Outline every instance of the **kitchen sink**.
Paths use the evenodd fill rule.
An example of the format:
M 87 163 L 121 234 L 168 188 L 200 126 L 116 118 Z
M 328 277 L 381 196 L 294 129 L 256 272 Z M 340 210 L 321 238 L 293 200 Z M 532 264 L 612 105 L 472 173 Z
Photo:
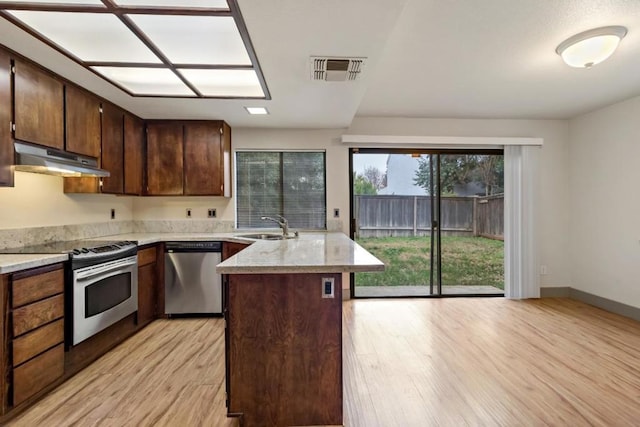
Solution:
M 254 234 L 241 234 L 235 236 L 240 237 L 241 237 L 245 238 L 263 240 L 283 240 L 284 238 L 285 237 L 281 234 L 265 233 L 258 233 Z M 292 238 L 293 236 L 289 237 L 286 238 Z
M 286 236 L 286 238 L 283 234 L 271 233 L 264 233 L 242 234 L 237 234 L 234 236 L 239 237 L 259 240 L 276 240 L 293 239 L 298 237 L 298 232 L 295 232 L 295 234 Z

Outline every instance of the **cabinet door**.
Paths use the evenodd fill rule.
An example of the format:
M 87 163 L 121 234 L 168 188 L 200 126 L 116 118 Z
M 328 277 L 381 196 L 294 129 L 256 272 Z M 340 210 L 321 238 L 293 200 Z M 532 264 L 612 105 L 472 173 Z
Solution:
M 231 160 L 231 127 L 226 123 L 221 121 L 221 151 L 222 155 L 221 172 L 221 179 L 223 187 L 221 195 L 225 197 L 232 197 L 232 191 Z
M 150 123 L 147 127 L 147 195 L 183 195 L 183 127 L 181 123 Z
M 156 263 L 140 266 L 138 269 L 138 324 L 143 325 L 153 320 L 156 314 L 156 290 L 157 274 Z
M 34 143 L 60 149 L 64 147 L 64 122 L 63 118 L 64 100 L 64 86 L 62 82 L 33 65 L 15 60 L 14 88 L 15 128 L 15 139 Z
M 8 305 L 10 290 L 10 284 L 9 275 L 0 274 L 0 307 L 2 307 L 2 315 L 0 315 L 0 339 L 3 344 L 0 347 L 0 359 L 2 362 L 0 365 L 0 416 L 6 412 L 10 385 L 8 359 L 8 348 L 5 343 L 9 341 L 10 337 L 9 332 L 9 326 Z
M 100 157 L 101 141 L 101 127 L 100 100 L 96 97 L 85 91 L 73 85 L 66 85 L 66 102 L 65 106 L 66 116 L 66 143 L 65 147 L 67 151 L 96 158 Z
M 14 154 L 13 141 L 11 133 L 10 124 L 12 120 L 12 107 L 11 102 L 12 98 L 11 85 L 11 65 L 10 58 L 7 52 L 0 50 L 0 186 L 13 186 L 13 171 L 11 167 L 14 162 Z
M 207 123 L 191 123 L 185 124 L 184 133 L 184 195 L 222 195 L 223 190 L 221 176 L 222 163 L 220 122 L 209 122 Z
M 124 194 L 124 168 L 123 164 L 124 144 L 124 111 L 110 104 L 106 103 L 103 105 L 102 122 L 102 168 L 110 172 L 110 177 L 103 179 L 102 193 Z
M 124 193 L 132 195 L 142 195 L 143 161 L 144 125 L 143 121 L 129 114 L 125 114 L 124 121 Z

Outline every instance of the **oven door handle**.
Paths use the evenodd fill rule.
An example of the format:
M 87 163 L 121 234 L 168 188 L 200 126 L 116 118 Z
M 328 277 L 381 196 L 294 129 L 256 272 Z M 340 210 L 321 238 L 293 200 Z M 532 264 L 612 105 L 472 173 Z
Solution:
M 137 255 L 135 256 L 126 258 L 122 260 L 118 260 L 114 261 L 104 264 L 96 266 L 89 267 L 82 269 L 76 270 L 74 276 L 77 281 L 83 281 L 92 279 L 99 275 L 113 271 L 125 269 L 126 267 L 135 266 L 137 265 Z

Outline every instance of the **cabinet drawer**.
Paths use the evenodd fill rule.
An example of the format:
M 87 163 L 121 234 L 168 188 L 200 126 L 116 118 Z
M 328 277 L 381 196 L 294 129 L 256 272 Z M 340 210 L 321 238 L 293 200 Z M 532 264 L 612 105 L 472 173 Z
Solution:
M 50 350 L 14 369 L 13 372 L 13 404 L 17 405 L 29 398 L 63 375 L 64 371 L 64 345 L 60 344 Z
M 17 309 L 13 310 L 13 336 L 16 337 L 52 321 L 63 317 L 64 313 L 64 296 L 60 294 L 32 304 L 27 305 Z
M 64 289 L 64 270 L 60 269 L 20 279 L 13 280 L 12 293 L 12 307 L 19 307 L 44 298 L 57 294 L 62 293 Z
M 13 366 L 19 365 L 48 349 L 58 344 L 63 343 L 64 339 L 64 320 L 60 319 L 13 340 Z
M 150 248 L 149 248 L 138 251 L 138 266 L 142 266 L 156 262 L 156 247 L 152 247 Z

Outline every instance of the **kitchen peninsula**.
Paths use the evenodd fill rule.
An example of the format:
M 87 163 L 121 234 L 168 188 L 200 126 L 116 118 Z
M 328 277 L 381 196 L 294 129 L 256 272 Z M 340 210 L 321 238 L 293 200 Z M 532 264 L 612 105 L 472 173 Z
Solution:
M 384 270 L 384 264 L 342 233 L 304 235 L 299 238 L 274 241 L 259 241 L 218 265 L 217 272 L 226 274 L 225 291 L 227 401 L 229 416 L 242 416 L 244 426 L 265 425 L 343 425 L 342 348 L 342 273 Z

